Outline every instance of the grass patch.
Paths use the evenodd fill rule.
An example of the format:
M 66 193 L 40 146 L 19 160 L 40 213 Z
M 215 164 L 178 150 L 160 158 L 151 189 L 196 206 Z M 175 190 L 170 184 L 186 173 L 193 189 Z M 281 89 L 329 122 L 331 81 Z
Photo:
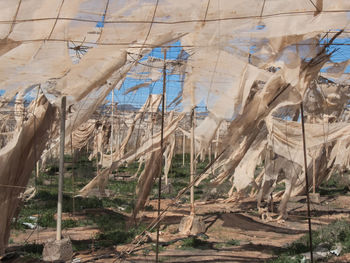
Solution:
M 317 189 L 320 194 L 321 195 L 334 196 L 338 195 L 345 194 L 349 191 L 349 187 L 350 183 L 348 172 L 343 176 L 337 172 L 332 175 L 328 181 L 322 183 Z
M 128 229 L 124 226 L 122 228 L 118 228 L 111 230 L 105 231 L 96 235 L 95 239 L 95 246 L 98 247 L 108 247 L 114 245 L 130 243 L 136 235 L 140 234 L 145 228 L 144 224 L 139 226 Z
M 217 249 L 230 247 L 235 246 L 239 246 L 240 244 L 240 240 L 232 239 L 225 242 L 219 243 L 217 243 L 215 244 L 215 248 Z
M 343 220 L 336 220 L 330 224 L 316 231 L 312 232 L 313 247 L 314 249 L 318 246 L 322 244 L 322 246 L 331 249 L 335 248 L 337 243 L 341 243 L 343 247 L 343 252 L 350 252 L 350 222 Z M 288 249 L 289 250 L 289 254 L 293 255 L 308 252 L 309 250 L 309 239 L 308 235 L 305 235 L 298 240 L 292 243 Z
M 212 244 L 211 243 L 204 240 L 202 240 L 196 237 L 189 237 L 183 240 L 182 239 L 181 245 L 178 247 L 181 249 L 187 250 L 188 249 L 210 249 L 212 248 Z
M 226 244 L 232 246 L 239 246 L 240 244 L 240 240 L 232 239 L 228 241 L 227 240 Z
M 350 253 L 350 223 L 345 220 L 336 220 L 330 224 L 316 231 L 312 231 L 312 245 L 314 250 L 319 246 L 321 246 L 329 250 L 334 249 L 339 242 L 342 246 L 342 253 Z M 301 261 L 292 261 L 297 259 L 293 259 L 294 256 L 297 256 L 303 253 L 309 252 L 309 236 L 306 234 L 299 239 L 288 246 L 278 251 L 279 257 L 268 262 L 278 263 L 279 262 L 299 262 Z M 287 259 L 291 261 L 282 261 Z
M 19 252 L 20 250 L 23 254 L 23 259 L 33 259 L 37 260 L 41 258 L 42 256 L 43 249 L 43 245 L 41 244 L 33 244 L 25 243 L 24 245 L 20 247 Z
M 273 259 L 272 259 L 267 262 L 271 263 L 298 263 L 302 262 L 302 256 L 293 256 L 283 255 L 277 258 Z
M 91 249 L 93 241 L 94 240 L 82 241 L 76 241 L 72 240 L 72 246 L 73 252 L 75 252 L 85 250 Z

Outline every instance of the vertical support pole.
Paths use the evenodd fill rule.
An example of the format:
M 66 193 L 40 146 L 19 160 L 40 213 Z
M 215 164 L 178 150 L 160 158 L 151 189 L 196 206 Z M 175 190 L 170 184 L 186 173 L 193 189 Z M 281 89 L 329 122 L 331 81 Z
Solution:
M 63 189 L 64 167 L 64 159 L 65 137 L 65 129 L 66 107 L 66 97 L 64 96 L 61 101 L 61 105 L 60 120 L 61 118 L 60 127 L 60 150 L 59 171 L 58 192 L 57 214 L 57 223 L 56 240 L 61 240 L 61 235 L 62 213 L 62 193 Z
M 183 156 L 182 160 L 183 158 L 182 163 L 182 167 L 186 166 L 185 165 L 185 157 L 186 143 L 186 136 L 184 132 L 183 133 L 183 148 L 182 146 L 183 150 L 183 154 L 182 158 Z
M 195 111 L 195 107 L 193 107 L 191 114 L 191 138 L 190 157 L 190 184 L 192 184 L 194 180 L 194 176 L 196 171 L 195 164 L 195 137 L 194 133 L 195 125 L 195 116 L 196 118 Z M 195 214 L 194 199 L 194 186 L 192 185 L 190 189 L 190 194 L 191 210 L 191 214 Z
M 36 178 L 39 178 L 39 169 L 40 171 L 39 166 L 39 159 L 36 163 Z
M 75 156 L 76 158 L 75 150 L 73 148 L 73 144 L 72 131 L 70 135 L 71 146 L 71 150 L 72 166 L 72 178 L 71 176 L 72 182 L 73 193 L 72 196 L 72 214 L 75 215 Z
M 210 141 L 210 144 L 208 148 L 208 160 L 210 164 L 212 160 L 212 155 L 211 157 L 212 153 L 212 145 Z
M 160 144 L 161 150 L 162 155 L 164 151 L 164 123 L 165 103 L 166 83 L 166 49 L 164 49 L 164 56 L 163 77 L 163 82 L 162 103 L 162 109 L 161 130 L 161 146 Z M 158 218 L 160 215 L 161 195 L 161 181 L 162 173 L 159 174 L 158 183 Z M 156 263 L 160 262 L 159 261 L 159 233 L 160 223 L 159 221 L 157 225 L 156 246 Z M 161 158 L 161 162 L 163 163 L 163 158 Z
M 164 172 L 164 182 L 167 187 L 168 185 L 168 174 L 165 174 Z M 168 162 L 168 157 L 169 157 L 166 151 L 164 158 L 165 158 L 164 163 L 167 164 Z M 169 168 L 170 170 L 170 167 Z
M 96 175 L 98 176 L 100 174 L 99 169 L 99 158 L 101 158 L 100 155 L 101 157 L 101 152 L 99 155 L 99 151 L 97 151 L 96 158 Z
M 310 252 L 310 258 L 312 263 L 314 262 L 313 259 L 312 237 L 311 220 L 310 205 L 309 190 L 309 186 L 307 170 L 307 164 L 306 149 L 305 134 L 303 105 L 303 102 L 301 102 L 300 107 L 301 116 L 302 132 L 303 146 L 304 164 L 305 182 L 306 186 L 307 206 L 307 212 L 308 222 L 309 232 Z
M 316 160 L 314 155 L 313 157 L 313 161 L 312 159 L 313 163 L 313 194 L 317 193 L 316 192 Z
M 113 162 L 113 150 L 114 134 L 114 87 L 112 91 L 112 95 L 111 112 L 111 129 L 110 144 L 110 148 L 111 162 L 111 166 Z
M 214 155 L 214 159 L 216 159 L 218 155 L 219 142 L 220 138 L 220 131 L 221 123 L 220 123 L 217 129 L 216 134 L 215 149 Z M 216 169 L 216 163 L 214 163 L 214 164 L 211 168 L 212 174 L 214 174 L 214 172 Z
M 219 142 L 220 136 L 219 138 L 220 134 L 220 126 L 222 125 L 220 125 L 217 130 L 216 137 L 215 149 L 214 158 L 217 158 L 218 152 Z
M 118 116 L 118 109 L 116 109 L 117 114 L 116 115 L 118 128 L 116 136 L 117 137 L 116 142 L 116 148 L 118 151 L 120 147 L 121 133 L 120 124 L 121 126 L 120 122 L 120 118 Z

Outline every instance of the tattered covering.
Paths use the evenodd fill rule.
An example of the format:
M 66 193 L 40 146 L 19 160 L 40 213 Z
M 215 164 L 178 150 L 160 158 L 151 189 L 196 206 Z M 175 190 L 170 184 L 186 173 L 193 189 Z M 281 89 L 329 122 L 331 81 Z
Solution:
M 153 94 L 149 95 L 146 101 L 132 120 L 131 124 L 128 128 L 127 134 L 123 140 L 121 144 L 119 149 L 109 155 L 104 155 L 103 158 L 102 165 L 105 167 L 110 167 L 111 163 L 111 160 L 116 161 L 120 159 L 124 156 L 126 150 L 127 144 L 128 144 L 133 132 L 135 128 L 136 123 L 147 113 L 157 113 L 161 102 L 162 96 L 159 94 Z
M 50 135 L 50 128 L 55 122 L 55 110 L 48 102 L 44 96 L 40 96 L 37 101 L 33 101 L 28 111 L 31 113 L 9 143 L 5 147 L 0 150 L 0 209 L 1 213 L 0 220 L 0 254 L 2 254 L 7 245 L 8 240 L 10 233 L 12 219 L 15 215 L 20 199 L 20 195 L 26 188 L 31 174 L 36 162 L 40 159 L 40 155 L 43 150 Z
M 233 177 L 233 186 L 235 186 L 238 191 L 246 188 L 254 179 L 256 167 L 259 163 L 260 158 L 262 154 L 265 149 L 267 142 L 266 137 L 267 133 L 265 128 L 265 131 L 261 131 L 257 137 L 252 144 L 252 145 L 244 156 L 235 170 Z
M 275 153 L 284 157 L 287 159 L 297 163 L 302 166 L 304 165 L 303 154 L 302 136 L 301 123 L 299 122 L 288 121 L 274 118 L 272 118 L 267 121 L 267 125 L 269 132 L 269 144 Z M 350 123 L 338 122 L 340 123 L 305 123 L 305 132 L 306 148 L 308 156 L 308 165 L 312 161 L 312 157 L 325 145 L 334 143 L 337 141 L 345 141 L 350 139 Z
M 201 102 L 205 102 L 210 112 L 209 116 L 197 130 L 206 132 L 199 135 L 204 144 L 209 142 L 222 119 L 233 119 L 225 144 L 232 148 L 221 157 L 227 159 L 223 173 L 227 175 L 231 174 L 257 136 L 256 126 L 276 105 L 269 105 L 282 86 L 291 86 L 275 103 L 294 104 L 299 102 L 310 82 L 329 58 L 319 57 L 320 63 L 305 70 L 305 62 L 316 55 L 322 47 L 317 45 L 320 35 L 331 29 L 343 29 L 348 27 L 349 0 L 321 0 L 313 1 L 255 0 L 213 0 L 209 1 L 187 0 L 166 0 L 158 1 L 138 0 L 120 1 L 98 0 L 49 0 L 0 0 L 0 90 L 6 90 L 3 98 L 9 100 L 19 91 L 27 92 L 33 84 L 41 84 L 41 88 L 51 103 L 59 105 L 60 96 L 68 95 L 68 106 L 75 104 L 67 122 L 67 130 L 71 131 L 85 121 L 116 85 L 120 86 L 127 73 L 151 48 L 179 40 L 190 58 L 186 71 L 184 90 L 184 109 L 188 110 Z M 264 81 L 264 88 L 250 98 L 254 82 Z M 75 54 L 81 46 L 87 46 L 87 52 L 79 60 Z M 145 143 L 138 153 L 148 150 L 154 143 Z M 265 71 L 270 67 L 281 68 L 275 73 Z M 327 69 L 329 73 L 340 74 L 337 70 Z M 134 159 L 130 154 L 125 160 Z M 7 162 L 10 171 L 12 166 Z
M 252 62 L 260 67 L 277 59 L 286 60 L 277 53 L 290 44 L 312 38 L 318 34 L 334 28 L 343 28 L 347 26 L 347 12 L 350 8 L 350 3 L 345 0 L 324 0 L 317 10 L 310 1 L 298 1 L 290 2 L 270 0 L 262 1 L 250 0 L 246 1 L 216 0 L 208 1 L 186 0 L 173 1 L 169 0 L 151 2 L 143 0 L 117 1 L 97 0 L 73 0 L 69 1 L 55 0 L 44 2 L 40 0 L 21 0 L 13 1 L 1 0 L 0 31 L 1 46 L 0 69 L 1 89 L 5 89 L 10 97 L 17 91 L 33 84 L 42 83 L 50 79 L 55 79 L 56 83 L 50 93 L 71 95 L 71 99 L 79 100 L 105 81 L 112 73 L 126 63 L 128 54 L 136 60 L 147 51 L 147 48 L 167 43 L 180 38 L 188 53 L 196 53 L 192 65 L 194 77 L 188 83 L 195 83 L 203 94 L 199 95 L 198 90 L 190 99 L 192 103 L 208 97 L 215 82 L 227 71 L 220 66 L 222 58 L 230 65 L 234 65 L 236 74 L 243 71 L 242 77 L 251 82 L 251 77 L 259 73 L 248 64 L 248 46 L 254 46 L 258 52 L 253 55 Z M 87 52 L 78 63 L 73 58 L 78 45 L 89 47 Z M 211 65 L 213 71 L 203 79 L 197 66 L 199 62 L 200 66 Z M 230 72 L 227 84 L 234 82 L 244 84 Z M 235 113 L 220 110 L 216 115 L 231 115 Z M 200 89 L 199 82 L 210 81 Z M 210 107 L 215 107 L 215 97 Z M 240 107 L 236 102 L 233 110 Z M 233 94 L 243 94 L 237 90 Z M 206 71 L 211 68 L 202 68 Z
M 137 200 L 133 212 L 134 217 L 136 217 L 138 213 L 144 206 L 146 202 L 154 184 L 154 180 L 161 175 L 162 167 L 162 153 L 160 149 L 151 153 L 147 159 L 144 170 L 142 172 L 139 178 L 136 190 Z
M 206 1 L 188 0 L 172 1 L 168 0 L 151 2 L 143 0 L 120 1 L 94 0 L 74 0 L 70 1 L 54 0 L 49 3 L 38 0 L 24 0 L 12 1 L 0 0 L 0 6 L 3 11 L 0 16 L 1 55 L 0 60 L 0 89 L 6 90 L 5 97 L 10 98 L 18 91 L 39 83 L 47 96 L 55 103 L 61 100 L 56 96 L 68 95 L 68 105 L 81 100 L 93 108 L 102 102 L 95 97 L 107 93 L 119 82 L 120 83 L 134 64 L 153 47 L 165 44 L 179 39 L 185 50 L 190 56 L 185 73 L 184 96 L 184 109 L 187 110 L 201 101 L 205 102 L 210 112 L 209 116 L 197 129 L 196 133 L 204 145 L 209 142 L 222 119 L 231 119 L 242 113 L 254 81 L 267 81 L 271 74 L 264 69 L 273 66 L 277 66 L 287 70 L 283 77 L 288 82 L 296 85 L 299 74 L 300 59 L 314 54 L 318 35 L 331 29 L 346 28 L 348 23 L 347 11 L 350 7 L 350 3 L 345 0 L 334 1 L 330 0 L 317 1 L 316 7 L 309 1 L 286 2 L 272 0 L 260 1 L 252 0 L 244 1 L 218 0 Z M 77 114 L 74 122 L 78 127 L 86 118 L 86 114 Z M 87 51 L 78 61 L 75 55 L 80 46 L 86 47 Z M 159 70 L 155 78 L 148 74 L 147 81 L 159 78 Z M 153 61 L 156 68 L 162 61 Z M 137 69 L 133 72 L 141 72 Z
M 92 136 L 96 128 L 96 120 L 92 120 L 92 119 L 84 123 L 72 132 L 72 144 L 73 148 L 78 149 L 80 149 L 87 145 L 87 144 Z
M 118 168 L 119 165 L 126 163 L 130 163 L 135 160 L 146 154 L 150 154 L 160 150 L 161 138 L 161 132 L 158 132 L 155 134 L 141 145 L 139 148 L 124 155 L 119 156 L 113 163 L 108 165 L 108 159 L 106 162 L 106 166 L 110 168 L 106 168 L 91 181 L 85 186 L 80 190 L 80 195 L 84 196 L 88 195 L 90 190 L 97 187 L 103 188 L 103 186 L 108 179 L 110 172 Z M 174 133 L 180 122 L 183 118 L 185 114 L 180 114 L 166 125 L 164 128 L 164 132 L 163 136 L 164 142 Z M 108 158 L 104 158 L 104 160 Z

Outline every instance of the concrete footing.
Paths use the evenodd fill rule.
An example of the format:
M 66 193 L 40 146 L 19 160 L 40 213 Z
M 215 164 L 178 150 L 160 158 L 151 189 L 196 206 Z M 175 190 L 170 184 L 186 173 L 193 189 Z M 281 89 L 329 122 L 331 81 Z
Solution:
M 320 202 L 320 194 L 318 193 L 311 193 L 309 194 L 310 202 L 313 203 L 319 204 Z
M 205 233 L 206 229 L 205 222 L 204 224 L 203 219 L 201 216 L 191 215 L 189 216 L 183 217 L 179 225 L 179 232 L 183 234 L 196 235 L 203 233 Z
M 69 238 L 64 238 L 64 239 L 57 241 L 59 240 L 50 240 L 45 244 L 43 252 L 43 259 L 44 261 L 53 262 L 66 262 L 71 260 L 73 255 L 72 244 Z

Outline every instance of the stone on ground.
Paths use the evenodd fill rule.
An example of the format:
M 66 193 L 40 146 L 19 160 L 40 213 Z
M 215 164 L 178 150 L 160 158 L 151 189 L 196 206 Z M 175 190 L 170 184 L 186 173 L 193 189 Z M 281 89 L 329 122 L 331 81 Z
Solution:
M 72 244 L 69 238 L 65 238 L 61 240 L 50 240 L 45 244 L 43 252 L 43 259 L 44 261 L 53 262 L 63 262 L 70 261 L 73 255 Z

